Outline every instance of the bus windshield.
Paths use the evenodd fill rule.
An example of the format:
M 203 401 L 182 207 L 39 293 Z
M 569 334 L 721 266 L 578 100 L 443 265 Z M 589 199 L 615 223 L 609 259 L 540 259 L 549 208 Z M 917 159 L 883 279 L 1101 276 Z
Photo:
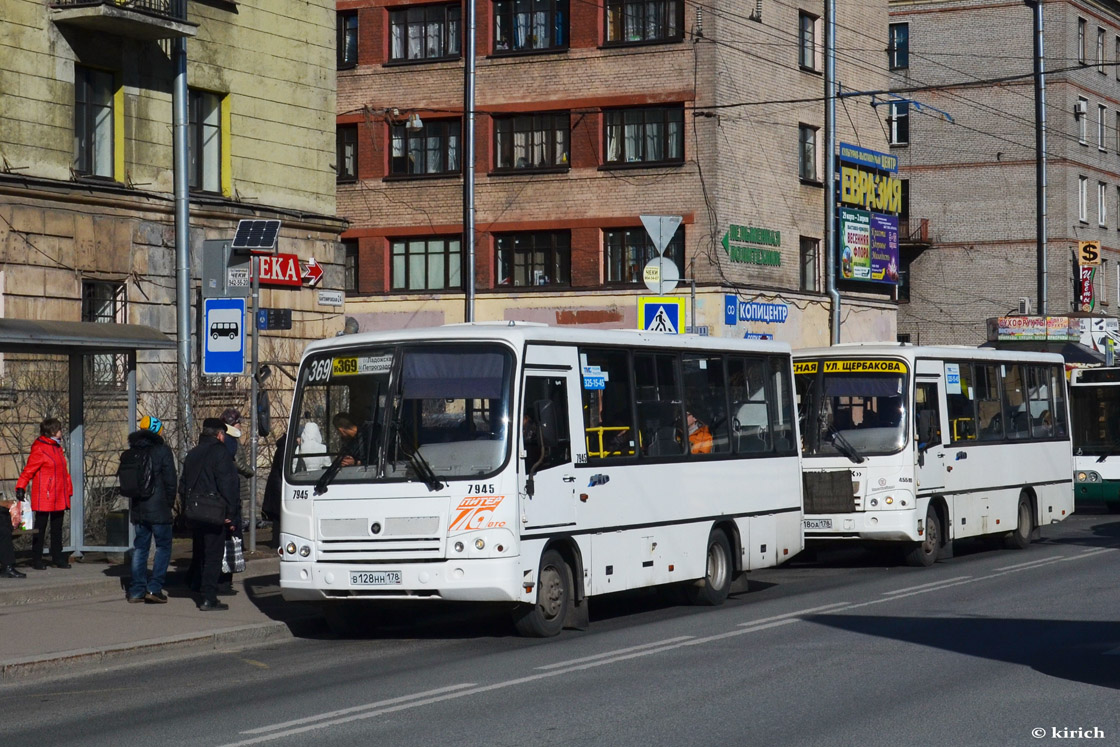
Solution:
M 294 406 L 299 416 L 298 437 L 288 441 L 287 477 L 294 484 L 315 484 L 318 492 L 329 489 L 329 485 L 352 482 L 419 480 L 438 490 L 440 479 L 477 478 L 496 473 L 506 461 L 509 443 L 510 409 L 513 356 L 505 346 L 494 344 L 412 344 L 339 351 L 308 357 L 300 373 Z
M 852 372 L 826 370 L 818 375 L 814 366 L 808 374 L 803 367 L 796 377 L 805 444 L 803 452 L 804 456 L 830 456 L 841 454 L 856 462 L 867 456 L 898 453 L 908 441 L 907 422 L 907 377 L 905 373 L 864 371 Z
M 1120 390 L 1120 386 L 1071 386 L 1070 394 L 1073 452 L 1078 455 L 1095 455 L 1099 456 L 1120 453 Z

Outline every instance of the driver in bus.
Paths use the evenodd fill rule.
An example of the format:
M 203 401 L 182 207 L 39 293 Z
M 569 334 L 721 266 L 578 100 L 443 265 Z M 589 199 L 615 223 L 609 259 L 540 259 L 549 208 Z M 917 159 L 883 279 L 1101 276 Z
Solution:
M 368 451 L 368 447 L 358 426 L 349 413 L 338 413 L 333 417 L 332 422 L 342 441 L 340 450 L 346 454 L 339 463 L 342 467 L 361 465 Z

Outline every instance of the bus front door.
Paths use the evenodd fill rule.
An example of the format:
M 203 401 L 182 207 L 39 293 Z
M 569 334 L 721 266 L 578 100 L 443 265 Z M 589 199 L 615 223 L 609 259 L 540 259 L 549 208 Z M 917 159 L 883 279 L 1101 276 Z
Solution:
M 573 462 L 572 427 L 568 393 L 575 390 L 577 383 L 574 372 L 538 374 L 530 372 L 525 377 L 522 417 L 522 442 L 519 487 L 522 502 L 523 530 L 571 526 L 576 522 L 576 475 Z
M 916 474 L 917 483 L 916 492 L 921 493 L 944 488 L 946 475 L 946 454 L 947 446 L 941 416 L 941 382 L 936 380 L 926 381 L 919 379 L 916 384 L 915 397 L 915 421 L 916 447 L 918 452 Z

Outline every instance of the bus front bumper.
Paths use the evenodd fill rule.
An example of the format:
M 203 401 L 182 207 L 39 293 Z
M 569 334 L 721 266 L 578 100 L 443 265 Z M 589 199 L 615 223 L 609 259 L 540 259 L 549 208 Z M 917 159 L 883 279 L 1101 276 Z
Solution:
M 803 520 L 804 533 L 806 541 L 843 539 L 877 541 L 897 541 L 916 542 L 922 539 L 918 532 L 919 513 L 911 510 L 890 510 L 840 514 L 806 514 Z

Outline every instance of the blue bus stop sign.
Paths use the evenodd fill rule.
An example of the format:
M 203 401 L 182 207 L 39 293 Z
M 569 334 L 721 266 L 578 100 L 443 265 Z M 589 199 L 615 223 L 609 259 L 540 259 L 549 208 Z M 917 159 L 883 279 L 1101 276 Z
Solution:
M 242 298 L 205 298 L 203 302 L 203 311 L 201 335 L 203 339 L 202 352 L 202 374 L 210 376 L 235 375 L 243 375 L 245 370 L 245 330 L 246 300 Z

